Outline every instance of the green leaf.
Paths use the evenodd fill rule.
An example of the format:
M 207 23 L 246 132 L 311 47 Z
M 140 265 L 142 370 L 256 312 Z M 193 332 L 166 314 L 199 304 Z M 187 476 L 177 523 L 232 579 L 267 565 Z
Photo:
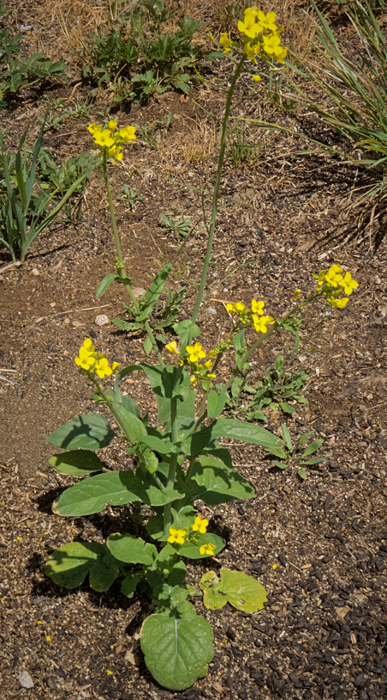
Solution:
M 154 544 L 147 543 L 142 539 L 128 534 L 122 535 L 119 533 L 114 533 L 107 538 L 107 545 L 110 551 L 115 558 L 125 563 L 136 564 L 152 565 L 157 554 L 157 550 Z
M 178 548 L 179 555 L 191 559 L 202 559 L 210 557 L 212 555 L 200 553 L 200 547 L 206 544 L 211 544 L 215 545 L 215 549 L 212 554 L 214 555 L 218 554 L 225 547 L 225 543 L 223 539 L 213 533 L 206 533 L 199 536 L 197 544 L 193 544 L 187 541 Z
M 152 343 L 151 339 L 147 336 L 144 342 L 144 351 L 146 354 L 150 354 L 152 350 Z
M 108 273 L 104 278 L 101 283 L 96 293 L 97 298 L 102 296 L 109 286 L 114 280 L 120 279 L 119 275 L 118 275 L 114 273 Z
M 312 465 L 328 461 L 325 459 L 327 458 L 313 458 L 310 460 L 309 460 L 304 461 L 303 459 L 301 463 L 304 465 Z
M 146 292 L 141 298 L 141 304 L 151 305 L 159 298 L 163 290 L 172 268 L 172 263 L 167 263 L 157 274 L 150 286 Z
M 314 430 L 308 432 L 303 435 L 298 439 L 297 446 L 300 446 L 305 443 L 308 439 L 308 438 L 312 436 L 315 432 Z
M 169 454 L 173 451 L 174 445 L 168 438 L 162 439 L 154 435 L 146 435 L 141 437 L 141 443 L 147 445 L 150 449 L 155 450 L 161 454 Z
M 132 471 L 114 471 L 97 475 L 78 483 L 64 491 L 57 501 L 53 505 L 53 512 L 57 515 L 78 517 L 99 512 L 105 509 L 106 505 L 122 505 L 139 500 L 149 505 L 149 498 L 142 484 Z
M 224 606 L 224 601 L 228 602 L 237 609 L 246 613 L 254 613 L 263 608 L 267 598 L 265 589 L 257 580 L 246 574 L 238 571 L 232 571 L 226 568 L 222 567 L 219 580 L 214 572 L 207 572 L 202 578 L 199 584 L 204 593 L 203 602 L 205 606 L 211 609 L 217 609 Z
M 262 427 L 239 420 L 233 419 L 220 418 L 212 427 L 212 438 L 226 437 L 254 444 L 259 444 L 269 449 L 273 447 L 280 448 L 282 443 L 278 438 Z
M 89 573 L 90 585 L 94 590 L 102 592 L 108 590 L 119 574 L 121 570 L 105 545 L 94 542 L 88 543 L 72 542 L 65 545 L 53 553 L 48 560 L 44 572 L 58 585 L 71 589 L 81 585 Z
M 296 413 L 296 409 L 292 406 L 285 402 L 279 402 L 279 406 L 282 410 L 285 413 L 292 414 Z
M 241 499 L 246 498 L 251 498 L 255 496 L 255 491 L 249 482 L 232 467 L 228 466 L 225 462 L 219 459 L 215 459 L 212 455 L 203 456 L 195 464 L 191 474 L 191 478 L 186 487 L 187 498 L 191 500 L 201 499 L 206 503 L 210 505 L 217 505 L 228 502 L 235 498 Z
M 171 690 L 181 691 L 191 686 L 197 679 L 206 676 L 208 665 L 213 657 L 213 632 L 209 623 L 203 618 L 196 615 L 194 607 L 189 603 L 185 602 L 178 608 L 148 617 L 143 624 L 141 632 L 141 647 L 145 657 L 145 663 L 155 679 L 160 685 Z
M 304 480 L 307 476 L 307 472 L 305 470 L 301 469 L 299 469 L 298 472 L 297 472 L 300 477 L 300 478 Z
M 99 449 L 108 446 L 113 440 L 115 435 L 104 417 L 98 414 L 87 414 L 74 419 L 63 425 L 59 428 L 46 439 L 48 443 L 66 450 L 74 450 L 80 448 L 91 450 Z
M 130 574 L 124 578 L 121 584 L 121 592 L 129 598 L 132 598 L 135 592 L 137 586 L 139 582 L 143 580 L 143 574 Z
M 200 328 L 190 319 L 186 319 L 174 325 L 174 329 L 180 339 L 181 343 L 181 354 L 184 355 L 186 346 L 189 345 L 192 340 L 200 335 Z
M 312 454 L 318 450 L 321 446 L 323 443 L 323 439 L 320 439 L 313 441 L 305 450 L 302 456 L 302 459 Z
M 224 408 L 226 401 L 227 397 L 225 393 L 219 395 L 215 390 L 210 390 L 207 401 L 207 413 L 209 418 L 217 418 L 222 412 Z
M 275 466 L 276 466 L 281 469 L 285 469 L 289 466 L 287 462 L 280 462 L 275 460 L 271 463 Z
M 175 489 L 167 489 L 159 478 L 157 474 L 142 471 L 141 469 L 138 469 L 136 473 L 136 478 L 138 482 L 144 489 L 147 501 L 143 501 L 155 507 L 163 506 L 170 502 L 181 499 L 183 494 Z
M 292 452 L 293 450 L 292 442 L 290 434 L 288 429 L 286 425 L 285 424 L 281 424 L 281 430 L 283 439 L 287 448 L 289 452 Z
M 136 443 L 145 436 L 147 435 L 147 431 L 145 426 L 142 420 L 136 416 L 133 412 L 129 411 L 125 408 L 123 404 L 115 403 L 114 408 L 123 424 L 126 430 L 132 444 Z
M 100 471 L 104 468 L 104 465 L 94 452 L 81 449 L 54 455 L 49 459 L 49 463 L 60 472 L 72 476 L 84 476 L 89 473 Z

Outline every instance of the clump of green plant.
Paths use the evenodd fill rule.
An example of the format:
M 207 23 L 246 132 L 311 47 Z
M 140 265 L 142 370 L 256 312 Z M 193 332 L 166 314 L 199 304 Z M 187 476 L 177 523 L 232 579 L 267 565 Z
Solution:
M 59 214 L 72 195 L 81 185 L 88 173 L 83 172 L 69 187 L 58 203 L 54 202 L 54 196 L 59 189 L 47 193 L 38 186 L 37 167 L 40 152 L 42 147 L 44 128 L 44 121 L 32 151 L 22 151 L 28 131 L 22 135 L 16 155 L 8 152 L 5 147 L 2 136 L 0 134 L 0 161 L 2 165 L 4 179 L 0 187 L 0 244 L 6 247 L 11 254 L 15 262 L 18 256 L 23 263 L 29 247 L 35 239 Z M 47 213 L 51 206 L 51 212 Z
M 320 43 L 314 46 L 318 60 L 304 59 L 293 53 L 297 65 L 286 60 L 287 66 L 317 89 L 305 91 L 296 81 L 292 85 L 293 95 L 308 112 L 312 111 L 348 141 L 351 151 L 340 146 L 332 146 L 318 142 L 320 147 L 329 152 L 342 155 L 346 161 L 352 161 L 357 170 L 361 165 L 373 175 L 374 181 L 360 197 L 343 208 L 344 220 L 335 221 L 335 225 L 327 232 L 333 238 L 337 237 L 348 240 L 362 236 L 359 242 L 380 228 L 386 208 L 387 189 L 386 184 L 387 143 L 385 134 L 387 129 L 387 43 L 369 2 L 354 0 L 348 5 L 348 16 L 360 40 L 362 51 L 356 52 L 356 59 L 348 58 L 343 52 L 327 20 L 320 11 L 316 9 L 319 21 L 316 27 Z M 323 96 L 319 101 L 315 96 L 317 91 Z
M 0 108 L 4 109 L 8 107 L 10 102 L 16 98 L 21 88 L 31 86 L 45 80 L 51 79 L 66 78 L 66 65 L 63 61 L 54 62 L 49 59 L 45 58 L 44 53 L 38 53 L 26 58 L 20 58 L 22 35 L 12 35 L 9 29 L 0 26 Z M 9 8 L 3 7 L 1 2 L 0 9 L 0 17 L 9 12 Z
M 130 319 L 129 321 L 124 320 L 117 318 L 112 321 L 119 329 L 128 332 L 145 331 L 145 322 L 150 321 L 156 340 L 160 343 L 165 344 L 167 340 L 166 331 L 171 330 L 178 315 L 181 311 L 181 307 L 185 293 L 185 286 L 173 293 L 169 289 L 165 303 L 158 300 L 162 293 L 172 267 L 171 263 L 168 263 L 156 276 L 146 293 L 139 300 L 136 308 L 131 304 L 122 303 Z M 144 344 L 144 350 L 148 355 L 152 350 L 152 344 L 148 336 Z M 97 293 L 99 297 L 104 291 L 102 284 Z
M 266 448 L 269 453 L 279 458 L 282 461 L 273 460 L 273 465 L 283 470 L 289 467 L 299 467 L 297 472 L 301 479 L 307 478 L 307 473 L 304 467 L 318 464 L 326 461 L 326 459 L 319 457 L 308 459 L 312 454 L 316 453 L 323 443 L 322 439 L 315 440 L 305 447 L 305 445 L 309 439 L 314 434 L 314 430 L 308 432 L 301 436 L 293 446 L 290 433 L 285 424 L 281 424 L 281 431 L 284 445 L 280 448 Z
M 107 165 L 123 159 L 123 145 L 135 138 L 135 128 L 128 126 L 117 129 L 117 121 L 88 127 L 100 156 L 109 205 L 116 251 L 115 271 L 105 277 L 96 293 L 100 296 L 114 281 L 123 286 L 157 360 L 155 364 L 144 362 L 122 368 L 94 347 L 90 338 L 85 339 L 75 360 L 76 366 L 93 388 L 96 401 L 109 411 L 114 428 L 103 415 L 93 413 L 80 416 L 59 427 L 47 441 L 64 451 L 51 457 L 50 464 L 65 474 L 89 477 L 65 490 L 53 504 L 53 511 L 60 516 L 79 517 L 102 511 L 109 505 L 133 508 L 136 528 L 141 529 L 141 537 L 130 532 L 113 532 L 104 543 L 70 542 L 49 556 L 45 571 L 57 585 L 74 588 L 82 584 L 88 574 L 91 587 L 98 591 L 107 591 L 116 579 L 121 579 L 121 592 L 130 598 L 136 593 L 149 595 L 154 604 L 154 612 L 144 620 L 141 629 L 141 645 L 146 665 L 158 683 L 172 690 L 182 691 L 204 676 L 214 654 L 212 629 L 208 621 L 198 615 L 191 601 L 199 594 L 208 610 L 222 609 L 227 603 L 248 614 L 262 610 L 267 594 L 259 582 L 242 572 L 222 568 L 218 575 L 212 571 L 202 574 L 197 592 L 186 580 L 185 560 L 201 560 L 219 554 L 226 544 L 216 532 L 208 532 L 209 521 L 194 508 L 201 503 L 213 506 L 238 498 L 253 498 L 254 488 L 233 466 L 230 452 L 219 441 L 224 438 L 260 445 L 274 454 L 282 449 L 282 441 L 261 426 L 222 416 L 227 392 L 233 381 L 264 341 L 279 328 L 298 333 L 301 307 L 316 301 L 324 301 L 334 308 L 344 308 L 358 283 L 337 264 L 316 274 L 314 288 L 302 301 L 293 299 L 288 313 L 277 319 L 263 313 L 264 301 L 252 300 L 249 310 L 240 302 L 228 305 L 233 324 L 228 338 L 207 351 L 197 339 L 201 331 L 196 322 L 204 296 L 218 209 L 219 189 L 225 153 L 227 127 L 235 85 L 242 70 L 255 71 L 258 59 L 269 60 L 274 50 L 278 61 L 287 53 L 280 44 L 273 11 L 266 15 L 254 6 L 245 11 L 245 22 L 237 25 L 243 39 L 232 57 L 233 73 L 226 103 L 205 260 L 192 315 L 174 325 L 175 338 L 164 347 L 171 360 L 166 363 L 150 322 L 153 305 L 159 298 L 170 270 L 167 266 L 156 276 L 142 300 L 136 300 L 122 253 Z M 157 406 L 157 418 L 152 425 L 148 412 L 144 416 L 134 400 L 121 391 L 121 381 L 138 371 L 146 375 Z M 238 356 L 238 364 L 220 388 L 213 388 L 219 365 L 232 345 L 231 339 L 243 329 L 247 332 L 245 347 Z M 128 468 L 108 470 L 95 452 L 112 444 L 116 438 L 129 456 Z M 231 39 L 224 36 L 222 46 L 227 47 Z
M 283 355 L 279 355 L 276 359 L 274 364 L 266 370 L 264 377 L 257 384 L 257 388 L 253 398 L 244 409 L 247 420 L 261 420 L 268 422 L 267 418 L 263 412 L 263 408 L 267 406 L 275 411 L 279 408 L 285 413 L 292 414 L 296 412 L 296 407 L 288 402 L 296 402 L 302 404 L 308 404 L 308 400 L 301 393 L 303 387 L 307 381 L 309 374 L 301 370 L 293 373 L 284 369 L 284 359 Z
M 158 150 L 161 140 L 161 136 L 160 132 L 163 130 L 169 130 L 173 121 L 173 115 L 171 110 L 163 120 L 156 120 L 153 124 L 149 124 L 146 119 L 142 125 L 136 125 L 137 132 L 144 142 L 151 148 L 155 150 Z
M 175 237 L 177 243 L 180 243 L 180 238 L 188 236 L 193 225 L 193 223 L 187 216 L 180 216 L 180 210 L 177 211 L 167 212 L 167 214 L 162 214 L 160 224 L 162 233 L 172 233 Z
M 68 190 L 72 187 L 75 182 L 78 182 L 72 193 L 71 199 L 66 201 L 62 210 L 62 217 L 66 220 L 72 222 L 79 221 L 81 215 L 84 196 L 86 186 L 99 162 L 98 157 L 88 151 L 84 151 L 73 157 L 69 158 L 57 165 L 49 149 L 42 148 L 39 155 L 38 174 L 38 183 L 41 190 L 52 197 L 52 203 L 54 204 L 63 197 Z
M 193 44 L 193 36 L 202 23 L 186 17 L 179 21 L 177 30 L 169 33 L 165 28 L 165 23 L 174 15 L 165 10 L 163 0 L 150 1 L 139 4 L 130 17 L 130 21 L 125 23 L 122 17 L 118 29 L 101 26 L 97 33 L 92 34 L 85 49 L 83 60 L 82 77 L 95 84 L 99 88 L 111 88 L 113 102 L 130 101 L 145 103 L 153 93 L 162 93 L 172 87 L 187 94 L 189 90 L 189 82 L 194 76 L 193 69 L 197 62 L 205 56 L 208 60 L 215 55 L 204 51 L 200 46 Z
M 262 156 L 265 148 L 249 138 L 246 127 L 241 127 L 235 126 L 230 132 L 228 136 L 227 150 L 227 154 L 236 168 L 248 164 L 252 165 L 258 161 Z
M 124 191 L 124 195 L 117 197 L 117 199 L 128 202 L 131 210 L 133 213 L 138 203 L 145 199 L 145 195 L 137 195 L 134 188 L 132 187 L 129 189 L 127 184 L 124 184 L 123 187 Z

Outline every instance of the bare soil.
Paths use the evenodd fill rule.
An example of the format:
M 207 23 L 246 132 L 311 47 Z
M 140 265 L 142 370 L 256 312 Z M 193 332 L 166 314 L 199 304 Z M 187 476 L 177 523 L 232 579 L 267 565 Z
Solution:
M 44 441 L 51 432 L 75 416 L 96 411 L 91 388 L 77 370 L 73 360 L 85 337 L 91 337 L 108 358 L 126 364 L 144 361 L 143 337 L 119 332 L 111 320 L 122 315 L 123 292 L 113 285 L 99 301 L 94 294 L 103 276 L 112 270 L 115 256 L 106 195 L 98 173 L 87 188 L 81 221 L 77 225 L 55 224 L 32 244 L 25 265 L 13 267 L 5 251 L 0 251 L 0 366 L 12 384 L 0 381 L 1 575 L 1 700 L 17 697 L 33 700 L 146 700 L 153 698 L 272 700 L 365 700 L 387 697 L 387 606 L 386 583 L 387 545 L 386 499 L 387 397 L 386 319 L 387 315 L 386 242 L 383 238 L 376 252 L 368 240 L 359 247 L 319 241 L 324 229 L 336 221 L 341 205 L 360 176 L 336 159 L 301 155 L 297 138 L 249 126 L 249 137 L 264 146 L 259 158 L 237 168 L 227 157 L 221 189 L 221 204 L 206 296 L 199 318 L 204 344 L 211 346 L 231 326 L 225 302 L 264 299 L 267 312 L 274 316 L 291 306 L 294 288 L 313 289 L 312 273 L 339 261 L 360 283 L 344 311 L 315 306 L 304 314 L 299 353 L 292 354 L 292 339 L 283 333 L 274 335 L 254 359 L 257 365 L 251 382 L 257 381 L 279 353 L 284 353 L 287 368 L 309 370 L 305 394 L 310 404 L 298 407 L 295 418 L 269 412 L 269 428 L 278 434 L 284 421 L 294 438 L 312 428 L 324 441 L 321 453 L 328 460 L 311 471 L 302 483 L 294 472 L 273 470 L 260 448 L 230 443 L 234 466 L 256 487 L 256 498 L 200 511 L 210 522 L 210 529 L 226 538 L 227 546 L 216 559 L 188 567 L 188 582 L 197 583 L 205 570 L 225 565 L 256 576 L 266 588 L 269 602 L 259 614 L 245 615 L 230 608 L 212 612 L 196 602 L 197 610 L 213 624 L 216 653 L 207 676 L 181 695 L 160 688 L 148 673 L 139 648 L 138 632 L 150 604 L 140 597 L 128 601 L 116 585 L 103 596 L 85 586 L 74 592 L 59 588 L 41 573 L 49 552 L 73 539 L 103 541 L 112 532 L 132 528 L 128 510 L 115 508 L 90 517 L 64 519 L 51 513 L 52 501 L 74 480 L 55 473 L 47 461 L 55 450 Z M 207 214 L 216 168 L 218 125 L 226 93 L 215 89 L 210 71 L 207 82 L 187 98 L 170 92 L 143 106 L 115 114 L 120 124 L 151 123 L 173 112 L 172 129 L 162 132 L 157 151 L 140 140 L 126 149 L 123 163 L 110 169 L 115 196 L 122 196 L 124 182 L 145 197 L 132 212 L 125 201 L 116 199 L 116 212 L 126 261 L 135 287 L 144 289 L 166 260 L 174 262 L 169 286 L 173 291 L 185 284 L 187 293 L 180 318 L 188 317 L 205 253 L 206 234 L 202 219 L 202 190 Z M 27 125 L 32 143 L 46 108 L 42 95 L 27 91 L 19 105 L 1 117 L 9 149 L 15 149 Z M 250 87 L 241 79 L 233 116 L 258 116 L 297 130 L 318 129 L 315 122 L 279 111 L 261 98 L 248 98 Z M 46 135 L 44 144 L 53 148 L 58 161 L 91 147 L 85 121 L 66 121 L 61 128 Z M 198 224 L 180 252 L 173 234 L 163 233 L 158 225 L 161 214 L 179 210 Z M 146 379 L 127 380 L 125 389 L 154 420 L 156 406 Z M 114 445 L 101 451 L 103 460 L 119 469 L 127 459 Z M 17 6 L 17 20 L 24 25 L 34 24 L 34 2 Z M 51 86 L 50 98 L 71 99 L 75 84 Z M 91 110 L 90 121 L 101 122 L 102 99 Z M 25 690 L 17 678 L 27 670 L 34 686 Z M 213 68 L 217 77 L 227 76 L 227 65 L 221 62 Z M 110 322 L 99 327 L 94 319 L 105 313 Z M 87 97 L 82 86 L 76 87 L 78 99 Z M 226 363 L 219 374 L 227 375 Z

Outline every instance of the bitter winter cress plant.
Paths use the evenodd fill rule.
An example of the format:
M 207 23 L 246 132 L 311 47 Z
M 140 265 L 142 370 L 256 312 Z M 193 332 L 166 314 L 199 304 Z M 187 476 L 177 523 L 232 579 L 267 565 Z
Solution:
M 76 477 L 88 476 L 63 492 L 53 506 L 54 514 L 78 518 L 103 511 L 107 505 L 123 507 L 133 518 L 135 536 L 131 531 L 111 533 L 105 542 L 70 542 L 51 555 L 44 570 L 56 584 L 72 589 L 82 584 L 88 575 L 91 588 L 106 592 L 119 578 L 123 595 L 148 595 L 154 603 L 154 612 L 142 623 L 141 644 L 146 664 L 158 683 L 172 690 L 183 690 L 205 675 L 213 654 L 213 633 L 209 622 L 197 614 L 192 599 L 200 594 L 207 609 L 221 609 L 228 603 L 247 614 L 261 610 L 266 599 L 265 589 L 258 581 L 242 572 L 221 568 L 219 577 L 211 570 L 202 575 L 198 591 L 186 582 L 185 560 L 202 560 L 217 556 L 225 546 L 223 538 L 208 530 L 209 522 L 197 509 L 198 502 L 213 507 L 235 499 L 254 498 L 254 487 L 233 467 L 230 452 L 218 441 L 225 437 L 263 446 L 270 453 L 281 456 L 284 442 L 259 425 L 222 417 L 228 390 L 259 346 L 280 327 L 298 336 L 302 307 L 318 300 L 343 309 L 357 284 L 338 264 L 315 275 L 318 285 L 307 295 L 296 289 L 288 314 L 276 319 L 264 312 L 265 302 L 253 299 L 249 308 L 239 300 L 227 306 L 231 326 L 226 338 L 212 349 L 196 340 L 201 333 L 196 321 L 204 292 L 216 219 L 219 187 L 226 140 L 226 130 L 235 83 L 242 69 L 255 67 L 259 59 L 281 61 L 287 51 L 280 46 L 274 13 L 263 14 L 254 7 L 246 9 L 244 21 L 237 25 L 244 37 L 227 100 L 206 256 L 192 318 L 174 324 L 175 336 L 161 352 L 149 319 L 154 303 L 159 299 L 172 266 L 163 267 L 139 302 L 134 296 L 121 249 L 108 174 L 108 163 L 122 159 L 124 145 L 135 138 L 134 127 L 117 128 L 116 120 L 105 126 L 89 125 L 95 148 L 100 153 L 117 253 L 115 271 L 106 275 L 96 294 L 101 296 L 113 280 L 123 285 L 129 296 L 135 323 L 147 333 L 146 351 L 156 356 L 157 364 L 143 362 L 123 368 L 106 358 L 87 337 L 74 360 L 80 372 L 94 387 L 97 405 L 104 404 L 112 416 L 114 429 L 103 415 L 94 413 L 81 416 L 62 426 L 47 439 L 49 443 L 64 450 L 49 460 L 60 472 Z M 121 392 L 121 380 L 139 371 L 147 376 L 157 404 L 157 420 L 153 425 L 132 398 Z M 115 441 L 125 446 L 130 459 L 123 470 L 109 470 L 96 453 Z M 235 349 L 235 368 L 224 385 L 214 385 L 220 361 L 230 364 L 229 351 Z M 221 44 L 228 53 L 237 46 L 223 34 Z M 172 359 L 168 364 L 163 353 Z

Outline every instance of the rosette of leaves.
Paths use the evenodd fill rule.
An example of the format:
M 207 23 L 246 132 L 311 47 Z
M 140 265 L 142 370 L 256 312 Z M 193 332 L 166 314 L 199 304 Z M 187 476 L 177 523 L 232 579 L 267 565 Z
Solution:
M 121 302 L 130 320 L 125 320 L 117 318 L 112 321 L 119 329 L 128 332 L 144 331 L 144 322 L 149 321 L 157 341 L 163 344 L 167 342 L 166 331 L 172 327 L 181 310 L 181 306 L 185 293 L 185 286 L 175 292 L 167 291 L 167 298 L 163 303 L 159 300 L 172 267 L 171 263 L 167 263 L 159 272 L 144 295 L 138 300 L 139 310 L 135 309 L 132 305 Z M 102 295 L 108 286 L 114 279 L 119 280 L 119 276 L 112 273 L 105 277 L 97 292 L 97 297 Z M 149 354 L 153 348 L 148 336 L 144 343 L 144 351 Z
M 274 364 L 267 369 L 263 378 L 257 384 L 257 389 L 252 400 L 245 409 L 246 418 L 250 420 L 261 420 L 268 422 L 267 418 L 263 412 L 264 407 L 268 407 L 275 411 L 279 408 L 285 413 L 290 414 L 296 413 L 296 407 L 293 405 L 295 401 L 300 404 L 308 404 L 308 400 L 302 395 L 301 391 L 309 376 L 307 372 L 300 370 L 293 373 L 284 369 L 284 359 L 283 355 L 279 355 L 276 359 Z

